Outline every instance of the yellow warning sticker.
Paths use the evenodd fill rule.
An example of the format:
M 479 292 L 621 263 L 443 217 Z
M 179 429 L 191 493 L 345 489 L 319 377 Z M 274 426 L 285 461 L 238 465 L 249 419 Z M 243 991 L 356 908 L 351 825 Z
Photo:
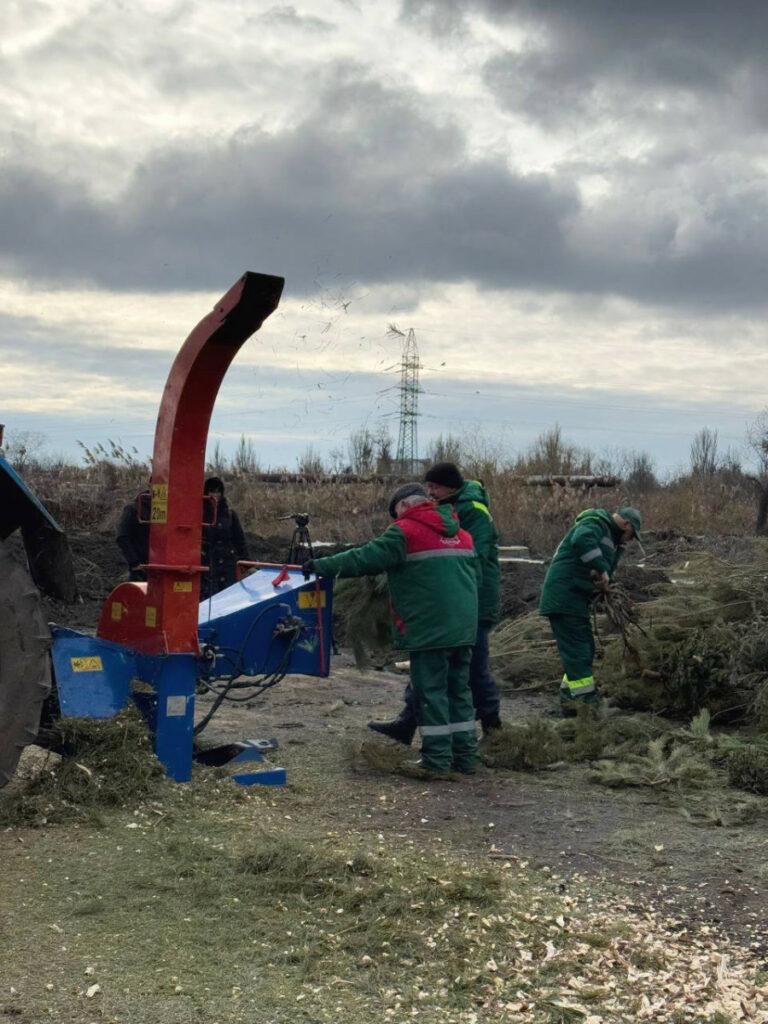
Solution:
M 326 607 L 326 591 L 301 591 L 298 595 L 298 607 L 301 609 L 322 608 Z
M 152 628 L 156 627 L 157 621 L 157 608 L 149 605 L 145 610 L 145 626 Z
M 70 659 L 71 663 L 72 672 L 88 672 L 103 671 L 103 666 L 101 657 L 97 656 L 85 656 L 83 657 L 74 657 Z
M 188 593 L 192 592 L 192 581 L 177 581 L 173 583 L 173 592 L 180 593 Z
M 111 607 L 111 617 L 112 621 L 121 621 L 122 617 L 123 607 L 120 602 L 112 602 Z
M 152 523 L 166 523 L 168 512 L 168 484 L 152 484 L 151 514 L 150 518 Z

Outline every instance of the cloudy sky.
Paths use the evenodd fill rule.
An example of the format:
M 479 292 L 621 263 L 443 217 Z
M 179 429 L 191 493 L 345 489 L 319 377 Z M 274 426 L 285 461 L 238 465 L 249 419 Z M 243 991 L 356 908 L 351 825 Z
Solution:
M 242 433 L 251 437 L 264 464 L 293 464 L 308 444 L 328 453 L 360 426 L 397 425 L 394 370 L 400 351 L 387 325 L 415 328 L 424 365 L 420 428 L 422 447 L 439 432 L 481 436 L 516 450 L 557 421 L 572 439 L 592 448 L 648 449 L 665 468 L 685 461 L 691 436 L 704 425 L 719 431 L 722 445 L 741 445 L 747 423 L 766 406 L 768 271 L 768 3 L 758 0 L 389 0 L 3 0 L 0 17 L 0 413 L 11 430 L 43 432 L 50 450 L 76 455 L 78 444 L 114 439 L 150 452 L 157 404 L 173 354 L 193 326 L 246 268 L 286 276 L 282 306 L 237 358 L 218 400 L 211 435 L 230 448 Z

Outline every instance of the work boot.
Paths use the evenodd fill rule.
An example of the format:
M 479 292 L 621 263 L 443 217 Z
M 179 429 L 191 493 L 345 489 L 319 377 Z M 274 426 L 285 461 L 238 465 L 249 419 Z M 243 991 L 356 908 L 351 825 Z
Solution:
M 560 713 L 562 718 L 572 718 L 576 717 L 581 713 L 592 713 L 600 717 L 603 702 L 600 692 L 596 690 L 586 695 L 573 697 L 567 694 L 567 691 L 560 690 Z
M 494 731 L 502 728 L 502 723 L 498 713 L 485 716 L 480 719 L 483 736 L 486 737 Z
M 427 781 L 460 781 L 461 777 L 461 773 L 452 768 L 448 770 L 438 770 L 425 766 L 421 758 L 413 762 L 407 762 L 401 765 L 399 770 L 401 774 L 411 778 Z
M 406 746 L 410 746 L 414 737 L 416 730 L 416 725 L 407 720 L 399 718 L 389 722 L 382 722 L 372 721 L 367 724 L 370 730 L 392 739 Z

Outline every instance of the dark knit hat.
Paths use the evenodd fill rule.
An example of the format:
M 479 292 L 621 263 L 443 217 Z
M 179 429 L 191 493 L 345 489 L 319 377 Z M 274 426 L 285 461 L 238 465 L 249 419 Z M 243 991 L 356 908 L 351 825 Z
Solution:
M 389 513 L 391 518 L 396 519 L 396 507 L 399 502 L 408 497 L 415 495 L 422 496 L 425 500 L 428 499 L 428 495 L 422 484 L 416 482 L 403 485 L 396 489 L 391 496 L 389 504 Z
M 425 481 L 435 483 L 456 490 L 460 489 L 464 483 L 464 479 L 459 469 L 454 463 L 448 462 L 442 462 L 434 465 L 428 469 L 424 477 Z
M 219 477 L 213 476 L 214 477 L 207 478 L 204 483 L 204 495 L 208 495 L 213 491 L 217 491 L 223 494 L 225 489 L 223 481 Z

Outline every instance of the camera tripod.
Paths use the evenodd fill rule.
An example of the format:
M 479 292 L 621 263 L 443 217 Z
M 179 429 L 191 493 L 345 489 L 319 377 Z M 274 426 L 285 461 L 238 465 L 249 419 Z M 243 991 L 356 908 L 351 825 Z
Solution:
M 309 530 L 310 515 L 306 512 L 277 517 L 281 520 L 293 520 L 295 525 L 291 539 L 287 559 L 287 564 L 299 565 L 315 556 Z

